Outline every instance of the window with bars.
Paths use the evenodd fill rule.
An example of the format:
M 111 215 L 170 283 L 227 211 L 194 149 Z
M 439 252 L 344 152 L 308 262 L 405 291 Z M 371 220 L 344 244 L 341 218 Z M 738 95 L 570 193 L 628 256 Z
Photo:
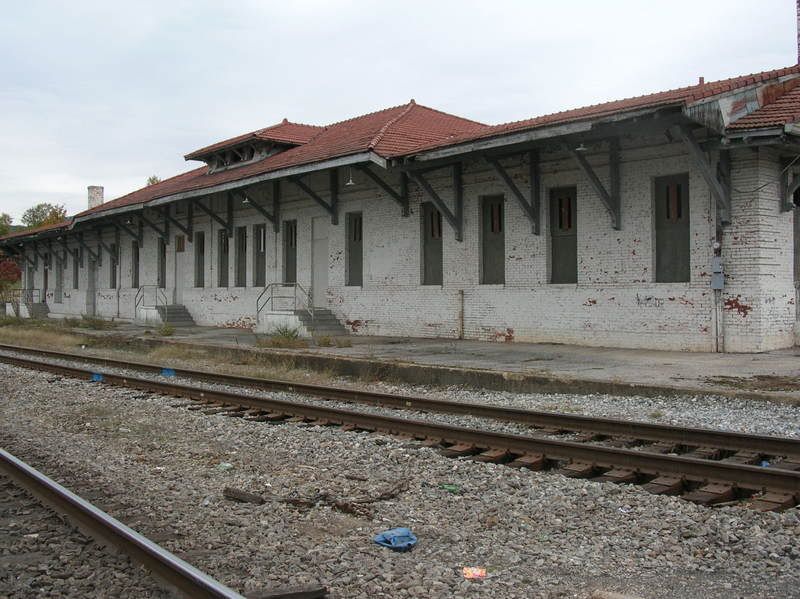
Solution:
M 577 283 L 577 248 L 576 203 L 577 191 L 575 187 L 552 188 L 550 193 L 551 255 L 551 271 L 550 282 L 556 284 Z
M 505 284 L 505 250 L 504 227 L 504 196 L 492 196 L 482 198 L 481 223 L 481 284 Z
M 346 277 L 346 285 L 351 286 L 363 286 L 363 212 L 353 212 L 346 215 L 346 228 L 347 232 L 346 255 L 346 262 L 347 266 Z
M 680 174 L 656 178 L 654 182 L 655 234 L 655 272 L 656 282 L 690 282 L 690 230 L 688 174 Z

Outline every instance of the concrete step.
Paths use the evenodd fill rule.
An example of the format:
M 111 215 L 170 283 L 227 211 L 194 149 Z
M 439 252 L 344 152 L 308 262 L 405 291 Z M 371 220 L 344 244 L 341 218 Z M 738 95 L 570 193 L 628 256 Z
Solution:
M 173 326 L 194 326 L 195 322 L 184 305 L 176 304 L 172 305 L 162 306 L 157 306 L 157 310 L 163 321 Z

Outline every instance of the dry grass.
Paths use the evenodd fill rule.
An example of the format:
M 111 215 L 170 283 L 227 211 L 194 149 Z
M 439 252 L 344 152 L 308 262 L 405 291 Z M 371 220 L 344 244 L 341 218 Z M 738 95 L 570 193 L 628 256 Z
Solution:
M 350 339 L 346 337 L 337 337 L 334 341 L 337 348 L 347 348 L 352 347 L 352 343 Z
M 65 330 L 57 326 L 47 326 L 41 325 L 37 326 L 25 325 L 9 325 L 0 327 L 0 342 L 46 349 L 71 349 L 87 343 L 87 339 L 83 336 Z

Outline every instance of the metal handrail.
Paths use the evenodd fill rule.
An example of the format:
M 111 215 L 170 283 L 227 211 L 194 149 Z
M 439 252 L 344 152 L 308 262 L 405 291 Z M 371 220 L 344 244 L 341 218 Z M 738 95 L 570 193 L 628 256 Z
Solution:
M 20 301 L 28 305 L 35 303 L 41 303 L 42 299 L 41 289 L 35 288 L 20 289 Z M 36 298 L 36 301 L 33 299 Z
M 257 321 L 259 321 L 261 312 L 268 306 L 270 311 L 274 310 L 274 301 L 277 299 L 291 299 L 293 303 L 293 311 L 297 311 L 298 307 L 298 291 L 300 292 L 304 300 L 302 308 L 307 312 L 312 320 L 314 319 L 314 308 L 311 293 L 298 283 L 269 283 L 262 291 L 259 295 L 256 302 L 256 311 Z M 289 288 L 292 288 L 292 295 L 279 295 L 276 290 Z
M 145 308 L 157 308 L 161 306 L 167 307 L 168 301 L 165 290 L 158 285 L 142 285 L 137 290 L 134 305 L 134 318 L 136 317 L 136 313 L 140 307 Z M 153 289 L 154 302 L 151 304 L 144 302 L 147 296 L 146 289 Z M 167 321 L 167 312 L 165 308 L 163 317 L 165 322 Z

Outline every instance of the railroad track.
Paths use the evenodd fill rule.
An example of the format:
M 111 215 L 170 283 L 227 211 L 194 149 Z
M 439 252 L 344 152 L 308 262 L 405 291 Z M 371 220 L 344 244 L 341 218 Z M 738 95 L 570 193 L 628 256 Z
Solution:
M 195 400 L 206 413 L 219 413 L 261 421 L 303 421 L 400 435 L 443 447 L 444 453 L 453 457 L 468 456 L 480 461 L 498 462 L 534 469 L 555 468 L 565 475 L 617 482 L 638 483 L 653 493 L 676 494 L 697 503 L 710 504 L 747 499 L 752 507 L 763 510 L 779 510 L 796 505 L 800 496 L 800 441 L 793 439 L 623 421 L 404 396 L 176 369 L 169 369 L 169 374 L 238 386 L 301 393 L 323 398 L 395 408 L 469 415 L 524 423 L 549 433 L 578 431 L 577 441 L 496 432 L 275 399 L 122 375 L 0 354 L 0 361 L 85 379 L 102 379 L 104 383 Z M 164 368 L 151 364 L 125 362 L 0 344 L 0 349 L 66 360 L 81 360 L 109 367 L 140 370 L 160 374 Z
M 147 569 L 171 590 L 175 590 L 187 597 L 197 598 L 240 599 L 244 597 L 141 535 L 4 450 L 0 448 L 0 471 L 39 500 L 67 518 L 84 532 L 103 543 L 111 544 Z

